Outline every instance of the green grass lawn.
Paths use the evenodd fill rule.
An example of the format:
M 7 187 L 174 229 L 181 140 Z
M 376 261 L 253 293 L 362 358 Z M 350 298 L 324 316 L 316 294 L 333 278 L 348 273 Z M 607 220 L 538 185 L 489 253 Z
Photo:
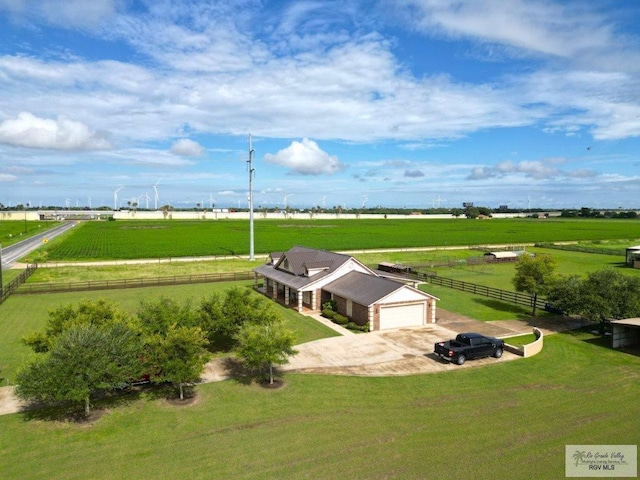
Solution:
M 239 272 L 247 272 L 260 265 L 266 261 L 266 257 L 258 257 L 253 262 L 246 259 L 232 259 L 188 262 L 176 261 L 168 263 L 160 262 L 148 264 L 117 265 L 91 266 L 90 268 L 73 266 L 52 268 L 44 267 L 38 268 L 28 281 L 37 283 L 44 282 L 62 282 L 99 281 L 119 279 L 168 277 L 173 276 Z
M 0 212 L 0 244 L 2 247 L 6 247 L 27 238 L 28 237 L 44 231 L 54 227 L 60 225 L 60 222 L 42 221 L 33 221 L 29 220 L 25 223 L 19 215 L 18 220 L 4 220 Z
M 59 306 L 76 303 L 87 298 L 93 299 L 102 298 L 113 300 L 124 310 L 135 313 L 142 299 L 151 300 L 164 296 L 185 300 L 190 298 L 196 301 L 214 292 L 224 290 L 234 285 L 252 285 L 252 282 L 236 282 L 232 283 L 216 283 L 144 288 L 56 294 L 26 295 L 13 295 L 0 305 L 0 376 L 11 380 L 16 370 L 31 354 L 31 350 L 23 345 L 20 340 L 25 334 L 44 328 L 50 310 Z M 280 313 L 287 324 L 296 334 L 297 343 L 304 343 L 312 340 L 338 335 L 335 331 L 310 318 L 275 303 L 274 308 Z
M 603 240 L 609 239 L 640 238 L 640 221 L 626 220 L 551 219 L 540 220 L 522 219 L 496 219 L 487 221 L 462 219 L 450 220 L 386 219 L 336 220 L 259 220 L 255 222 L 255 251 L 263 254 L 286 250 L 296 245 L 339 251 L 357 249 L 466 245 L 486 245 L 498 243 L 528 243 L 540 241 Z M 247 254 L 249 250 L 248 222 L 239 220 L 201 221 L 165 221 L 148 221 L 84 222 L 66 234 L 53 240 L 41 248 L 47 253 L 34 253 L 32 257 L 46 258 L 50 261 L 71 260 L 123 259 L 218 255 L 230 257 Z
M 102 403 L 104 415 L 90 424 L 53 420 L 54 409 L 0 416 L 0 479 L 137 479 L 192 478 L 277 479 L 496 478 L 564 478 L 564 449 L 566 444 L 637 444 L 640 384 L 640 356 L 609 349 L 604 338 L 581 332 L 546 336 L 543 352 L 531 358 L 435 374 L 385 378 L 370 378 L 287 374 L 284 388 L 271 390 L 233 380 L 196 386 L 196 402 L 179 408 L 148 392 Z M 411 220 L 374 226 L 352 221 L 347 226 L 293 221 L 261 223 L 262 251 L 284 250 L 295 244 L 338 250 L 387 246 L 420 246 L 435 242 L 502 243 L 560 239 L 640 237 L 640 222 L 583 220 L 557 223 L 525 220 L 508 223 L 458 220 L 451 224 Z M 141 300 L 167 295 L 196 299 L 230 284 L 199 284 L 186 286 L 27 296 L 14 295 L 0 306 L 0 375 L 11 379 L 17 367 L 31 352 L 18 341 L 26 333 L 44 327 L 49 309 L 85 298 L 111 298 L 133 313 Z M 441 298 L 439 307 L 482 320 L 528 318 L 529 309 L 427 284 L 421 288 Z M 56 278 L 95 279 L 101 276 L 166 276 L 166 271 L 225 268 L 247 270 L 242 263 L 227 268 L 216 262 L 203 263 L 70 269 Z M 127 228 L 120 238 L 134 243 L 109 245 L 118 235 L 104 234 L 106 245 L 93 251 L 126 251 L 133 259 L 156 248 L 155 242 L 177 242 L 177 232 L 144 244 Z M 582 274 L 617 260 L 613 257 L 552 251 L 561 260 L 558 271 Z M 291 310 L 276 306 L 296 333 L 299 343 L 336 334 L 331 330 Z M 247 222 L 225 222 L 224 230 L 206 230 L 211 253 L 223 245 L 245 245 Z M 459 278 L 476 283 L 493 282 L 508 290 L 513 273 L 499 265 L 492 272 L 461 268 Z M 367 256 L 365 263 L 385 261 L 405 262 L 409 258 L 396 253 Z M 160 228 L 142 226 L 145 235 L 165 231 Z M 119 228 L 127 222 L 103 222 Z M 421 256 L 418 261 L 426 262 L 435 257 Z M 436 251 L 436 255 L 465 255 Z M 173 251 L 187 251 L 188 247 L 178 246 Z M 82 245 L 78 237 L 69 245 Z
M 162 399 L 147 395 L 126 399 L 91 424 L 53 421 L 44 413 L 0 416 L 0 454 L 3 479 L 172 479 L 177 478 L 272 479 L 383 479 L 468 478 L 549 479 L 564 478 L 564 453 L 566 444 L 637 444 L 640 385 L 640 357 L 605 348 L 592 335 L 582 333 L 547 336 L 543 352 L 532 358 L 442 373 L 393 378 L 368 378 L 287 374 L 285 387 L 275 390 L 229 381 L 197 386 L 197 401 L 190 406 L 174 407 Z

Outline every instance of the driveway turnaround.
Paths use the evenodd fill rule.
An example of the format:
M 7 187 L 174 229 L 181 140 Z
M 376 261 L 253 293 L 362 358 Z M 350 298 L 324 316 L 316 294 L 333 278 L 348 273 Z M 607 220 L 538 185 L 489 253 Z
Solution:
M 433 353 L 434 343 L 450 339 L 462 332 L 475 332 L 500 338 L 532 333 L 534 325 L 541 329 L 544 335 L 575 328 L 580 325 L 565 318 L 551 319 L 536 319 L 534 323 L 517 320 L 486 322 L 478 321 L 439 309 L 437 323 L 420 327 L 411 327 L 322 339 L 296 346 L 298 353 L 289 359 L 289 364 L 280 368 L 285 371 L 343 375 L 379 376 L 406 375 L 453 370 L 483 366 L 523 358 L 515 354 L 505 351 L 502 357 L 498 359 L 491 357 L 469 361 L 461 366 L 442 360 Z
M 407 375 L 452 370 L 496 363 L 521 358 L 514 354 L 505 351 L 501 358 L 487 358 L 470 361 L 461 366 L 440 359 L 433 352 L 433 347 L 436 342 L 454 338 L 458 333 L 438 324 L 420 327 L 412 327 L 372 332 L 365 334 L 326 338 L 296 346 L 298 353 L 290 358 L 289 364 L 280 368 L 286 371 L 347 375 L 376 376 Z

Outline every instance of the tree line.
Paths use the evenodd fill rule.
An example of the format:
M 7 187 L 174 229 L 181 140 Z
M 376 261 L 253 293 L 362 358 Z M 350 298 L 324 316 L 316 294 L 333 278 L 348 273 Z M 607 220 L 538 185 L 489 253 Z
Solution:
M 611 268 L 593 272 L 583 277 L 576 275 L 559 275 L 555 271 L 557 265 L 554 259 L 548 255 L 531 256 L 522 255 L 516 265 L 516 273 L 513 279 L 513 283 L 517 291 L 526 292 L 534 296 L 543 295 L 556 311 L 562 311 L 565 315 L 576 316 L 592 322 L 605 322 L 612 319 L 640 317 L 640 278 L 632 276 Z M 532 314 L 535 315 L 535 301 Z
M 289 355 L 294 354 L 295 337 L 269 302 L 246 288 L 234 287 L 221 294 L 217 293 L 204 298 L 197 304 L 190 300 L 180 303 L 166 296 L 153 301 L 141 301 L 136 313 L 132 315 L 122 310 L 113 302 L 101 299 L 62 306 L 50 311 L 45 329 L 25 336 L 22 341 L 34 351 L 33 356 L 16 374 L 16 394 L 22 399 L 47 403 L 69 401 L 83 404 L 85 414 L 90 413 L 91 399 L 96 395 L 123 389 L 140 382 L 159 384 L 174 384 L 180 399 L 184 399 L 184 386 L 197 380 L 214 352 L 235 352 L 243 361 L 244 368 L 258 378 L 267 378 L 271 384 L 274 380 L 273 365 L 285 364 Z

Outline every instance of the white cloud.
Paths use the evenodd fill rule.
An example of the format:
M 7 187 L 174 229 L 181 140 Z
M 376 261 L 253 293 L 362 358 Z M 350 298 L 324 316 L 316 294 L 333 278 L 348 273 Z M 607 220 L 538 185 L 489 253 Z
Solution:
M 17 176 L 10 174 L 4 174 L 0 173 L 0 182 L 12 182 L 17 180 L 18 178 Z
M 199 143 L 189 139 L 181 139 L 174 142 L 170 149 L 170 152 L 176 155 L 184 156 L 197 157 L 201 156 L 204 152 L 204 149 Z
M 5 11 L 16 21 L 39 19 L 51 24 L 75 28 L 85 28 L 92 27 L 105 20 L 111 18 L 124 3 L 122 0 L 44 0 L 5 0 L 0 2 L 0 12 Z
M 565 158 L 548 158 L 538 161 L 528 161 L 514 162 L 510 160 L 499 162 L 494 166 L 477 166 L 472 168 L 470 173 L 467 178 L 469 180 L 486 180 L 486 179 L 510 177 L 514 179 L 518 177 L 526 179 L 531 179 L 539 181 L 546 180 L 552 180 L 561 178 L 572 179 L 586 179 L 598 176 L 598 174 L 591 169 L 561 170 L 556 166 L 566 162 Z
M 29 148 L 34 148 L 64 150 L 86 150 L 107 149 L 111 147 L 110 143 L 101 135 L 91 130 L 83 123 L 71 120 L 65 116 L 59 115 L 56 120 L 40 118 L 28 112 L 22 112 L 14 119 L 8 119 L 0 122 L 0 143 Z
M 344 166 L 336 156 L 332 156 L 320 149 L 317 143 L 311 140 L 304 138 L 301 142 L 293 141 L 290 146 L 282 150 L 275 154 L 266 154 L 264 157 L 266 161 L 286 167 L 297 173 L 308 175 L 333 174 L 344 169 Z
M 613 44 L 611 27 L 601 18 L 575 5 L 566 5 L 545 1 L 523 0 L 459 0 L 455 2 L 447 0 L 398 0 L 399 5 L 408 7 L 412 15 L 411 21 L 417 29 L 438 35 L 457 38 L 473 38 L 481 41 L 501 44 L 532 52 L 563 57 L 570 57 L 587 50 L 609 47 Z

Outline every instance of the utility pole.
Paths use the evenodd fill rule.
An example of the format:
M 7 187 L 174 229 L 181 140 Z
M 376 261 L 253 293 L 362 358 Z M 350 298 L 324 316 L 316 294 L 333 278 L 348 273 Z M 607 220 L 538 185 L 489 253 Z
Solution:
M 0 297 L 3 293 L 3 288 L 2 269 L 2 246 L 0 243 Z
M 254 174 L 253 161 L 253 157 L 254 151 L 252 147 L 252 141 L 251 134 L 249 134 L 249 157 L 248 161 L 249 181 L 249 193 L 248 200 L 249 206 L 250 228 L 250 247 L 249 260 L 253 261 L 255 259 L 254 254 L 254 222 L 253 199 L 253 178 Z

